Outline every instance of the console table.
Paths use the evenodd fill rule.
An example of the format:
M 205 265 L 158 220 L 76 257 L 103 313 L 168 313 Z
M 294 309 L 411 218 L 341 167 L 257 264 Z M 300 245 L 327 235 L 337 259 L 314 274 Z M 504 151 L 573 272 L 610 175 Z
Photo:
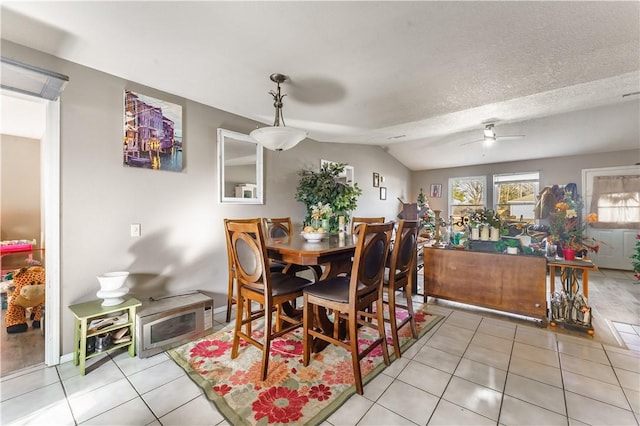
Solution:
M 423 251 L 424 257 L 424 297 L 426 302 L 428 296 L 445 299 L 458 302 L 522 315 L 539 319 L 544 328 L 547 324 L 546 258 L 537 256 L 514 255 L 425 247 Z

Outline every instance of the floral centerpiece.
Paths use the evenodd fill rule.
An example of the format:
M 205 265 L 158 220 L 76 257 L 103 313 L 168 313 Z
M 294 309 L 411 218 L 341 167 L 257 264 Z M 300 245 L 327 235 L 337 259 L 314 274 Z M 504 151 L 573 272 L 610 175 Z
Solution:
M 580 218 L 580 212 L 582 207 L 582 203 L 579 197 L 572 197 L 571 192 L 566 192 L 562 200 L 556 203 L 554 210 L 550 215 L 551 243 L 558 244 L 564 249 L 571 249 L 584 254 L 589 251 L 597 253 L 600 247 L 600 242 L 591 237 L 585 235 L 587 224 L 597 222 L 598 218 L 596 213 L 589 213 L 583 223 Z
M 319 171 L 309 170 L 303 170 L 299 171 L 300 180 L 295 195 L 296 201 L 302 202 L 306 206 L 307 214 L 304 220 L 304 225 L 314 225 L 313 207 L 319 204 L 331 206 L 331 214 L 320 214 L 329 218 L 329 225 L 325 232 L 337 232 L 339 223 L 338 217 L 342 215 L 347 223 L 350 218 L 350 213 L 356 209 L 358 197 L 363 193 L 357 183 L 350 184 L 344 181 L 341 177 L 346 165 L 342 163 L 331 163 L 322 165 Z
M 331 205 L 327 203 L 317 202 L 319 203 L 311 205 L 311 213 L 310 215 L 314 222 L 314 225 L 316 229 L 321 227 L 326 229 L 323 231 L 327 232 L 329 227 L 328 222 L 332 216 L 333 212 Z
M 488 226 L 492 228 L 498 229 L 501 235 L 506 233 L 506 224 L 502 221 L 497 213 L 493 209 L 479 208 L 480 209 L 472 210 L 468 209 L 463 212 L 467 215 L 464 221 L 471 228 L 475 228 L 484 226 Z

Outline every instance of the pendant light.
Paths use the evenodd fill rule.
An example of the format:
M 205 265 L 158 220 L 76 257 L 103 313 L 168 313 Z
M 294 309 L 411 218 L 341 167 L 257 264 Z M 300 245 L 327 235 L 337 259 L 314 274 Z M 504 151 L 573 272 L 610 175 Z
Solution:
M 285 126 L 282 110 L 283 104 L 282 100 L 286 95 L 281 94 L 280 84 L 288 79 L 286 75 L 275 73 L 270 76 L 271 81 L 277 83 L 277 93 L 272 90 L 268 93 L 273 95 L 275 111 L 275 118 L 273 126 L 259 128 L 251 132 L 250 136 L 254 139 L 261 145 L 268 149 L 275 151 L 281 151 L 290 149 L 306 138 L 307 132 L 297 129 L 290 128 Z

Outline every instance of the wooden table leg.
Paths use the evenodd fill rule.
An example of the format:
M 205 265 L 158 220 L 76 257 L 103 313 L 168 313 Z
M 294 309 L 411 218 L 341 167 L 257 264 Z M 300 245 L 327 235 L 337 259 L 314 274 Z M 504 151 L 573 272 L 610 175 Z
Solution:
M 588 298 L 588 271 L 587 269 L 583 269 L 582 275 L 583 283 L 583 295 L 586 297 L 584 298 Z

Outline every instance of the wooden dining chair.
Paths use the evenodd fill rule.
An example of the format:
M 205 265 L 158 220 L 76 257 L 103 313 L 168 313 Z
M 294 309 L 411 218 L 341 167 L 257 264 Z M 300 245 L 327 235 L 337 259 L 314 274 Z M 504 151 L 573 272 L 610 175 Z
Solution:
M 360 361 L 380 344 L 386 366 L 390 363 L 386 342 L 383 311 L 383 292 L 382 287 L 385 262 L 389 252 L 389 246 L 393 228 L 393 222 L 380 224 L 363 224 L 357 228 L 357 241 L 352 269 L 349 276 L 339 276 L 326 279 L 304 289 L 303 328 L 304 337 L 303 364 L 308 366 L 314 338 L 322 340 L 342 347 L 351 353 L 356 389 L 358 394 L 363 395 L 363 388 Z M 358 326 L 377 327 L 378 338 L 369 346 L 362 350 L 359 349 L 357 334 Z M 321 324 L 315 324 L 316 320 L 314 312 L 319 309 L 331 309 L 334 313 L 334 321 L 333 330 L 321 330 Z M 346 322 L 348 333 L 348 341 L 340 339 L 340 321 Z M 368 308 L 375 304 L 376 310 L 372 313 Z M 376 322 L 368 322 L 369 318 Z
M 398 333 L 400 329 L 409 323 L 413 338 L 417 339 L 418 335 L 415 320 L 412 301 L 412 291 L 414 283 L 417 254 L 417 240 L 419 225 L 419 220 L 400 220 L 395 234 L 395 238 L 391 252 L 389 266 L 385 269 L 384 288 L 387 294 L 387 302 L 389 309 L 389 318 L 384 320 L 389 322 L 393 341 L 394 351 L 396 358 L 401 358 Z M 409 315 L 398 324 L 396 314 L 396 307 L 404 309 Z M 403 291 L 406 304 L 401 303 L 395 298 L 398 291 Z
M 263 222 L 263 228 L 266 232 L 267 238 L 281 238 L 290 236 L 292 232 L 292 223 L 290 217 L 285 217 L 283 218 L 262 218 Z M 270 270 L 273 272 L 282 272 L 288 264 L 277 260 L 270 260 Z
M 270 349 L 272 340 L 289 332 L 302 325 L 301 318 L 287 315 L 283 309 L 283 304 L 302 296 L 303 289 L 314 282 L 304 278 L 270 271 L 266 254 L 265 237 L 261 219 L 257 218 L 249 221 L 224 220 L 235 270 L 237 307 L 231 358 L 235 359 L 238 355 L 240 338 L 262 350 L 261 379 L 265 380 L 267 376 Z M 259 340 L 251 334 L 252 323 L 260 318 L 264 319 L 263 338 Z M 260 305 L 260 309 L 253 311 L 255 304 Z
M 351 220 L 351 233 L 353 236 L 356 229 L 360 224 L 365 223 L 369 224 L 376 223 L 384 223 L 385 219 L 384 217 L 353 217 Z
M 282 218 L 263 218 L 263 226 L 266 231 L 268 238 L 279 238 L 291 236 L 293 232 L 292 222 L 290 217 L 286 217 Z M 318 280 L 322 273 L 322 269 L 316 265 L 305 266 L 301 265 L 290 264 L 276 260 L 270 259 L 270 268 L 272 272 L 281 272 L 289 274 L 295 274 L 302 271 L 309 270 L 313 273 L 314 281 L 318 281 Z
M 232 305 L 237 304 L 237 300 L 235 296 L 235 287 L 236 277 L 235 266 L 233 260 L 233 254 L 231 248 L 231 243 L 228 237 L 228 233 L 226 230 L 226 224 L 229 219 L 224 219 L 225 233 L 226 242 L 227 247 L 228 269 L 228 280 L 227 301 L 226 322 L 229 323 L 231 318 Z M 251 223 L 254 219 L 234 219 L 235 222 Z

